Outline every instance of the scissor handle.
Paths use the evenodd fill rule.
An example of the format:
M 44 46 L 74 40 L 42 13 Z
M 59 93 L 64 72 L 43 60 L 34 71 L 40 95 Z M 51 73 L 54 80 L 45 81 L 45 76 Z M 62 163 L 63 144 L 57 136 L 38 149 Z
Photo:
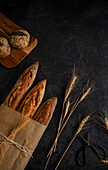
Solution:
M 82 146 L 77 152 L 76 156 L 76 160 L 78 164 L 78 165 L 82 166 L 85 166 L 86 160 L 86 154 L 85 156 L 86 152 L 86 145 Z M 82 152 L 83 156 L 82 162 L 81 162 L 79 157 Z

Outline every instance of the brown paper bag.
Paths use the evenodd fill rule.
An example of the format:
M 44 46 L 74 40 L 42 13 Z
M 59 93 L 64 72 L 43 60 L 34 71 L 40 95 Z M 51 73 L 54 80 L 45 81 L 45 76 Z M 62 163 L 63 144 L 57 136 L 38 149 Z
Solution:
M 15 111 L 8 107 L 3 104 L 0 108 L 0 132 L 6 136 L 7 137 L 8 137 L 13 129 L 17 125 L 17 121 L 18 123 L 19 124 L 27 119 L 29 119 L 29 122 L 18 132 L 15 135 L 11 140 L 12 140 L 23 146 L 24 146 L 33 152 L 37 146 L 46 128 L 47 127 L 31 119 L 27 118 L 19 113 L 20 112 Z M 17 148 L 15 145 L 10 142 L 8 142 L 6 141 L 0 148 L 0 170 L 24 170 L 31 156 Z M 0 137 L 0 142 L 3 141 L 2 136 L 1 134 Z

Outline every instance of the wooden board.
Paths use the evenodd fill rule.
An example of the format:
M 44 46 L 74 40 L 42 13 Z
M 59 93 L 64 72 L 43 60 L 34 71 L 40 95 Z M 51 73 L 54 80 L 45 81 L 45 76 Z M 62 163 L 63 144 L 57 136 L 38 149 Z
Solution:
M 11 48 L 11 53 L 8 57 L 4 58 L 5 59 L 0 58 L 0 62 L 4 67 L 8 68 L 12 68 L 18 65 L 31 51 L 37 44 L 37 39 L 36 39 L 31 35 L 30 34 L 30 39 L 29 46 L 23 49 L 23 51 L 21 48 L 21 50 L 13 48 Z M 13 31 L 20 29 L 23 29 L 17 25 L 9 19 L 1 12 L 0 13 L 0 37 L 2 36 L 8 39 L 9 41 L 9 36 L 11 35 Z

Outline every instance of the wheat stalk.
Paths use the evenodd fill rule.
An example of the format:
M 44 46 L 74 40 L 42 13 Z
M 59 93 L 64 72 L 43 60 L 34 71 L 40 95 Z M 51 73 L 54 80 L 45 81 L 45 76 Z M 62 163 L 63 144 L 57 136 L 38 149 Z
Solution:
M 22 123 L 12 130 L 10 134 L 7 138 L 9 138 L 13 136 L 17 133 L 24 127 L 26 126 L 26 125 L 29 121 L 29 119 L 26 119 L 26 120 L 22 122 Z M 5 139 L 0 145 L 0 148 L 6 141 Z
M 13 136 L 17 133 L 24 127 L 26 126 L 26 125 L 29 121 L 29 119 L 25 119 L 27 120 L 23 120 L 25 121 L 23 122 L 11 131 L 10 135 L 9 136 L 9 137 Z
M 67 103 L 66 102 L 68 98 L 75 85 L 77 78 L 78 80 L 78 75 L 77 77 L 75 70 L 75 66 L 74 66 L 72 75 L 69 81 L 68 82 L 65 92 L 63 104 L 61 114 L 58 128 L 56 138 L 54 143 L 49 152 L 47 156 L 48 158 L 48 160 L 47 161 L 44 169 L 46 169 L 51 156 L 54 150 L 55 151 L 56 150 L 57 142 L 59 134 L 59 132 L 61 128 L 63 121 L 64 121 L 67 114 L 69 110 L 70 103 L 69 99 Z M 65 107 L 65 103 L 66 103 L 66 107 Z M 65 109 L 65 113 L 64 111 L 64 107 Z M 63 116 L 63 112 L 64 114 Z
M 57 165 L 55 169 L 56 170 L 57 170 L 57 169 L 65 155 L 73 142 L 77 136 L 81 131 L 85 125 L 85 124 L 88 120 L 90 117 L 90 115 L 89 115 L 85 118 L 84 118 L 78 128 L 76 133 L 69 144 L 62 156 Z
M 92 86 L 88 88 L 87 87 L 88 83 L 87 83 L 86 87 L 83 88 L 81 92 L 77 98 L 70 111 L 69 114 L 66 119 L 65 122 L 64 122 L 62 127 L 60 127 L 60 129 L 52 146 L 47 156 L 48 157 L 48 161 L 49 161 L 49 156 L 50 158 L 53 152 L 53 149 L 55 153 L 55 151 L 58 139 L 63 130 L 67 123 L 70 117 L 74 111 L 80 103 L 83 99 L 84 101 L 84 99 L 90 92 L 92 88 Z M 48 164 L 48 162 L 46 163 Z
M 64 98 L 62 110 L 60 119 L 58 128 L 57 135 L 58 136 L 62 123 L 64 110 L 65 105 L 66 101 L 74 87 L 77 79 L 78 77 L 76 74 L 75 70 L 75 66 L 74 65 L 73 73 L 67 85 Z M 55 151 L 56 149 L 56 144 L 55 146 Z
M 74 111 L 80 103 L 80 102 L 84 100 L 85 97 L 86 99 L 87 94 L 88 96 L 92 88 L 92 85 L 91 87 L 87 88 L 83 94 L 82 95 L 80 94 L 84 91 L 84 87 L 83 89 L 75 102 L 71 110 L 70 111 L 70 112 L 68 116 L 61 129 L 59 132 L 61 135 L 61 131 L 62 132 L 70 117 Z M 56 143 L 58 139 L 56 139 L 55 146 L 56 144 Z M 58 136 L 59 136 L 59 135 L 58 134 Z
M 86 87 L 83 88 L 80 94 L 73 105 L 70 111 L 70 113 L 69 111 L 70 102 L 68 100 L 67 104 L 66 102 L 70 94 L 70 93 L 74 87 L 76 83 L 76 81 L 78 78 L 78 77 L 75 72 L 75 68 L 74 66 L 73 73 L 70 80 L 67 85 L 64 98 L 63 104 L 62 108 L 61 115 L 58 128 L 57 134 L 54 142 L 47 156 L 48 158 L 48 160 L 47 161 L 44 169 L 46 169 L 49 161 L 54 150 L 55 153 L 56 149 L 56 148 L 58 140 L 59 137 L 67 123 L 70 117 L 76 108 L 80 103 L 80 102 L 84 100 L 85 97 L 89 94 L 90 94 L 91 90 L 93 86 L 92 86 L 88 88 L 88 82 L 86 86 Z M 69 113 L 69 115 L 67 117 L 68 111 Z M 65 107 L 65 111 L 64 113 L 64 109 Z M 65 105 L 65 103 L 66 104 L 66 108 Z

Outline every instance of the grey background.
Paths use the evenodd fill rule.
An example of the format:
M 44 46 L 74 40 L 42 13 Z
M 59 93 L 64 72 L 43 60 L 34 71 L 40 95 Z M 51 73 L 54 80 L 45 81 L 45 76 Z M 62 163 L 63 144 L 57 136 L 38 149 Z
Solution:
M 58 97 L 58 103 L 53 117 L 50 123 L 33 155 L 34 157 L 30 161 L 25 169 L 28 170 L 41 170 L 44 168 L 47 154 L 54 140 L 56 133 L 61 111 L 64 92 L 68 78 L 69 78 L 72 72 L 73 66 L 75 64 L 77 69 L 77 73 L 82 73 L 83 77 L 72 93 L 71 97 L 71 101 L 73 101 L 80 91 L 83 86 L 87 81 L 89 79 L 91 83 L 95 81 L 95 91 L 83 101 L 71 117 L 62 134 L 59 140 L 56 152 L 53 156 L 49 164 L 48 169 L 53 170 L 71 139 L 78 125 L 79 121 L 78 117 L 84 118 L 82 117 L 93 110 L 96 110 L 96 114 L 101 113 L 103 107 L 108 108 L 108 58 L 108 1 L 100 0 L 96 1 L 80 0 L 67 1 L 63 0 L 59 1 L 50 1 L 24 0 L 20 1 L 11 0 L 9 1 L 3 1 L 0 5 L 0 10 L 6 14 L 13 21 L 20 26 L 29 31 L 32 35 L 38 39 L 38 45 L 15 69 L 7 69 L 0 65 L 0 105 L 2 103 L 23 71 L 29 66 L 37 60 L 39 59 L 40 65 L 37 77 L 34 83 L 35 84 L 46 77 L 48 81 L 45 96 L 43 101 L 51 97 L 56 96 Z M 82 170 L 91 169 L 108 169 L 108 166 L 100 166 L 99 161 L 92 151 L 88 149 L 86 157 L 89 164 L 84 167 L 79 167 L 75 160 L 75 155 L 77 151 L 83 144 L 78 136 L 70 148 L 58 169 L 77 170 L 84 169 Z M 90 139 L 92 143 L 101 145 L 105 147 L 107 151 L 108 137 L 106 133 L 101 130 L 92 121 L 87 124 L 87 128 L 81 133 L 84 137 L 87 133 L 87 131 L 91 131 L 91 137 Z

